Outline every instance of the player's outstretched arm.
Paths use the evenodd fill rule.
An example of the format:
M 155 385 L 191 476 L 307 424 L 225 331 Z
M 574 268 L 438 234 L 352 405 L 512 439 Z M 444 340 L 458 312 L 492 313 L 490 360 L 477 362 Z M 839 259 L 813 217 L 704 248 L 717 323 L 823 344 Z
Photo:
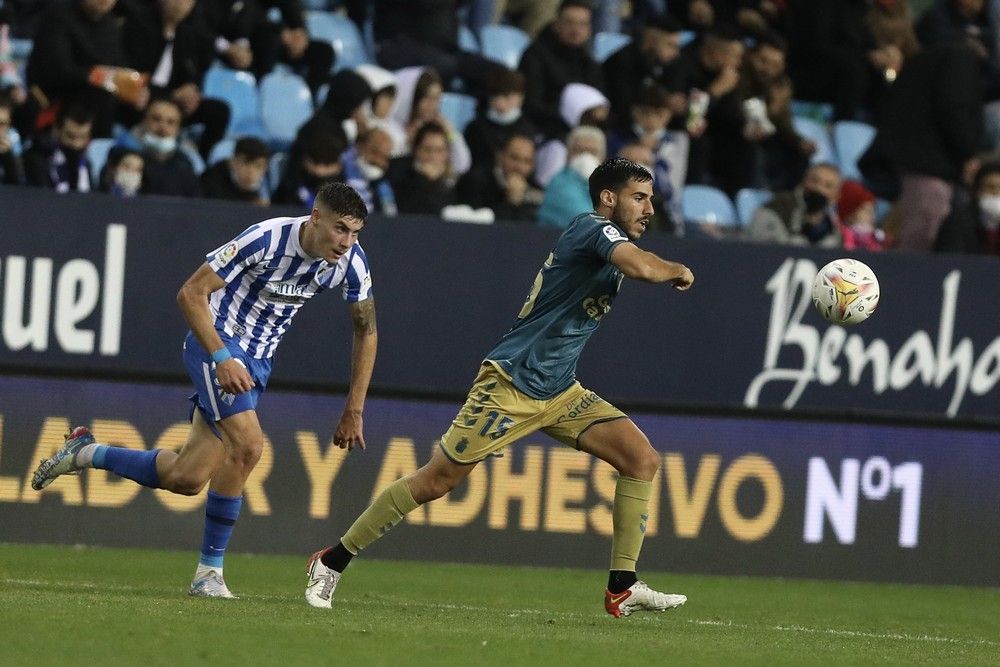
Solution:
M 628 278 L 654 283 L 671 282 L 677 290 L 686 290 L 692 285 L 694 278 L 692 272 L 682 264 L 662 259 L 653 253 L 641 249 L 632 242 L 619 243 L 612 251 L 610 261 Z
M 224 287 L 225 283 L 212 269 L 208 264 L 204 263 L 184 282 L 177 295 L 177 302 L 192 332 L 205 350 L 212 353 L 225 347 L 214 326 L 214 322 L 209 306 L 209 298 L 212 293 Z M 254 383 L 245 367 L 234 359 L 231 358 L 216 365 L 216 376 L 223 390 L 235 394 L 247 392 L 253 387 Z
M 366 445 L 363 435 L 363 409 L 375 362 L 377 346 L 377 333 L 374 296 L 351 305 L 351 314 L 353 325 L 353 340 L 350 387 L 344 411 L 334 435 L 334 444 L 342 448 L 352 449 L 356 446 L 364 449 Z

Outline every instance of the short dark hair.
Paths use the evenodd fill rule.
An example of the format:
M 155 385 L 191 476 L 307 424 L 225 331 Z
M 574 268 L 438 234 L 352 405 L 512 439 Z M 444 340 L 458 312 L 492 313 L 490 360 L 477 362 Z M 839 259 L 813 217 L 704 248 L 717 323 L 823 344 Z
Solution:
M 367 207 L 358 193 L 345 183 L 337 182 L 327 182 L 320 187 L 315 198 L 315 203 L 321 204 L 331 212 L 366 222 L 368 212 Z
M 451 143 L 448 140 L 448 133 L 444 126 L 434 121 L 430 121 L 423 124 L 416 133 L 412 143 L 412 146 L 414 150 L 421 144 L 427 135 L 432 134 L 439 134 L 445 137 L 446 142 Z
M 92 124 L 94 120 L 94 111 L 79 103 L 73 103 L 66 105 L 61 105 L 57 113 L 56 122 L 56 127 L 61 127 L 68 119 L 79 125 L 85 125 Z
M 645 29 L 651 29 L 669 33 L 678 33 L 683 31 L 683 27 L 679 21 L 669 14 L 664 14 L 654 16 L 646 20 L 642 27 Z
M 641 183 L 650 182 L 654 179 L 647 168 L 631 160 L 624 158 L 617 157 L 606 160 L 597 167 L 589 178 L 589 191 L 593 205 L 597 207 L 600 202 L 600 193 L 604 190 L 618 191 L 625 187 L 629 181 L 633 180 Z
M 525 76 L 522 72 L 505 68 L 498 67 L 487 75 L 483 83 L 484 91 L 487 97 L 491 97 L 513 93 L 525 93 L 526 89 L 526 80 Z
M 975 174 L 973 186 L 973 191 L 977 193 L 986 177 L 997 174 L 1000 174 L 1000 162 L 984 162 Z
M 593 13 L 594 9 L 594 3 L 589 0 L 562 0 L 558 7 L 557 14 L 561 14 L 565 8 L 583 8 Z
M 346 136 L 338 124 L 332 122 L 328 123 L 319 123 L 311 126 L 307 125 L 299 134 L 298 141 L 302 147 L 302 155 L 319 164 L 331 164 L 339 162 L 341 154 L 347 149 L 348 144 Z
M 773 31 L 768 31 L 757 37 L 752 50 L 756 51 L 763 47 L 771 47 L 784 53 L 788 52 L 789 46 L 788 41 L 781 35 Z
M 516 132 L 506 137 L 501 144 L 501 150 L 505 150 L 516 140 L 522 140 L 527 141 L 534 146 L 534 139 L 527 134 Z
M 632 103 L 633 107 L 642 107 L 658 109 L 669 107 L 670 97 L 669 93 L 661 86 L 654 83 L 650 83 L 642 88 Z
M 242 137 L 236 143 L 234 149 L 234 155 L 239 156 L 247 160 L 268 159 L 270 156 L 270 151 L 266 143 L 255 137 Z
M 12 95 L 7 89 L 2 89 L 0 92 L 0 108 L 4 108 L 13 113 L 15 105 Z

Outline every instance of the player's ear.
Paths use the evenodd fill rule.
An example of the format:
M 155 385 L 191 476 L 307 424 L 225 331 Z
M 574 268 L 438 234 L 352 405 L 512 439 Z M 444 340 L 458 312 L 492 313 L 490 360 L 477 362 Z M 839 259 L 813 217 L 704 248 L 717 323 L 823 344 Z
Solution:
M 600 193 L 599 197 L 601 204 L 609 208 L 614 208 L 616 199 L 615 193 L 608 189 L 603 189 Z

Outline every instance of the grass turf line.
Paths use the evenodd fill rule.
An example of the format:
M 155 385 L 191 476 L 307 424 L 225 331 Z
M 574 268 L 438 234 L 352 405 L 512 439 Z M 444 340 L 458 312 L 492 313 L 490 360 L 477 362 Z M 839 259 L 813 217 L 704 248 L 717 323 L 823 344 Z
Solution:
M 226 580 L 240 601 L 192 599 L 185 592 L 197 558 L 195 553 L 0 544 L 0 664 L 132 664 L 295 665 L 304 663 L 402 665 L 534 664 L 571 665 L 626 662 L 708 664 L 1000 664 L 1000 589 L 830 582 L 644 573 L 653 588 L 687 594 L 690 602 L 679 610 L 615 620 L 603 612 L 602 601 L 605 573 L 597 571 L 357 560 L 345 574 L 331 612 L 309 608 L 302 599 L 306 557 L 227 555 Z

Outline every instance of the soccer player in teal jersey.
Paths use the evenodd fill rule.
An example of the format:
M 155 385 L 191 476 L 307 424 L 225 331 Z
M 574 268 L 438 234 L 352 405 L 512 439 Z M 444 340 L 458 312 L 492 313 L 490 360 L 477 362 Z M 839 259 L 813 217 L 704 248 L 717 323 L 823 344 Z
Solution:
M 652 176 L 642 165 L 618 157 L 601 164 L 589 178 L 589 191 L 596 211 L 577 216 L 558 241 L 537 276 L 514 325 L 487 354 L 466 401 L 426 465 L 386 488 L 354 523 L 336 546 L 316 552 L 309 561 L 306 599 L 312 606 L 330 608 L 335 587 L 350 560 L 420 505 L 445 495 L 466 477 L 476 464 L 538 429 L 565 444 L 598 457 L 613 466 L 619 473 L 614 500 L 612 554 L 604 608 L 616 618 L 637 611 L 663 611 L 683 605 L 687 597 L 654 591 L 636 577 L 636 565 L 648 516 L 648 504 L 661 459 L 644 434 L 624 413 L 580 385 L 575 376 L 576 363 L 585 344 L 611 307 L 625 277 L 652 283 L 670 282 L 677 290 L 687 290 L 694 280 L 687 266 L 662 259 L 636 246 L 652 214 Z

